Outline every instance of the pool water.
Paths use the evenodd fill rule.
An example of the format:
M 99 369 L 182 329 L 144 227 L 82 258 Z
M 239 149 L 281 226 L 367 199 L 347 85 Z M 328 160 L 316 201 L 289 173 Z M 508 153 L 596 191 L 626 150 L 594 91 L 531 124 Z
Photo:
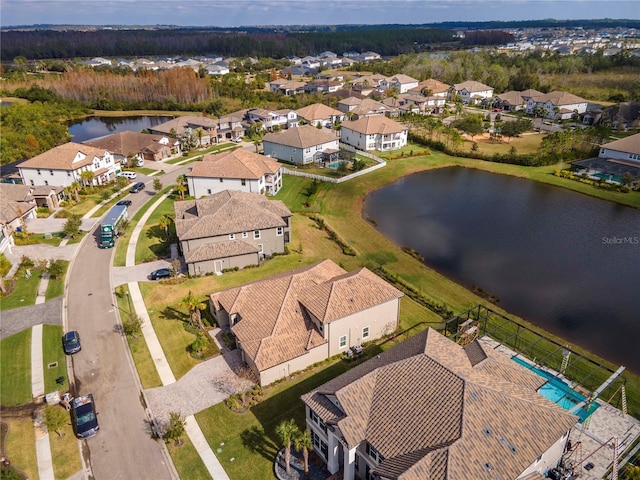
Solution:
M 345 162 L 343 161 L 335 161 L 337 162 L 332 162 L 327 164 L 328 168 L 335 169 L 339 168 L 340 164 Z
M 609 174 L 601 173 L 596 173 L 592 176 L 606 180 L 610 180 L 619 183 L 621 183 L 621 178 Z
M 517 357 L 511 359 L 540 376 L 548 381 L 538 389 L 538 393 L 566 410 L 570 410 L 580 403 L 586 400 L 585 396 L 573 390 L 570 386 L 560 379 L 555 377 L 552 373 L 546 371 L 535 367 L 529 363 Z M 574 412 L 579 418 L 579 423 L 583 423 L 599 406 L 598 402 L 594 402 L 590 405 L 584 404 L 578 411 Z

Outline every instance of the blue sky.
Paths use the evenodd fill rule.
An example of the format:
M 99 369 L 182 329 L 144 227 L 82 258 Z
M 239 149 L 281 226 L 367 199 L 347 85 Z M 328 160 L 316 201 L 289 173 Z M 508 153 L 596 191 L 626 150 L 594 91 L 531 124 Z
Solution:
M 552 18 L 560 20 L 605 18 L 620 19 L 640 19 L 640 3 L 636 0 L 459 0 L 224 0 L 83 0 L 0 0 L 0 26 L 44 24 L 135 25 L 232 26 L 265 25 L 357 24 L 403 23 L 413 24 L 453 21 L 523 20 Z

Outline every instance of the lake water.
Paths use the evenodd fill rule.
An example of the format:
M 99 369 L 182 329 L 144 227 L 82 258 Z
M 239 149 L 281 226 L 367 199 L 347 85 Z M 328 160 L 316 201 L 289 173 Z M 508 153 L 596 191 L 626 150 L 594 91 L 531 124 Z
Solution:
M 640 211 L 558 188 L 523 179 L 464 168 L 444 168 L 405 177 L 368 195 L 364 205 L 364 215 L 375 220 L 380 231 L 400 246 L 406 245 L 418 251 L 425 259 L 426 264 L 463 285 L 475 285 L 500 298 L 498 305 L 509 312 L 640 374 L 638 347 L 640 336 Z
M 132 116 L 130 117 L 91 117 L 77 123 L 70 125 L 69 132 L 72 136 L 72 141 L 78 143 L 116 133 L 127 131 L 141 132 L 140 131 L 166 122 L 175 117 L 165 116 Z

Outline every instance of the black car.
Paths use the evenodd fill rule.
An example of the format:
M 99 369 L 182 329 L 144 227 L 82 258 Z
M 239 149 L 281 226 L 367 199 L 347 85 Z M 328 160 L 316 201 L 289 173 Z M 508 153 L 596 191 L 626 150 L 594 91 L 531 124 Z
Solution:
M 77 331 L 68 331 L 62 338 L 63 347 L 65 354 L 71 355 L 80 351 L 81 349 L 80 337 Z
M 91 393 L 86 395 L 73 398 L 71 402 L 71 411 L 70 411 L 74 432 L 77 438 L 84 439 L 94 436 L 98 433 L 99 428 L 93 395 Z
M 132 202 L 131 200 L 121 200 L 116 203 L 116 205 L 121 206 L 129 206 L 133 203 Z
M 145 188 L 145 184 L 142 182 L 137 182 L 131 187 L 130 192 L 132 193 L 136 193 L 141 191 Z
M 169 268 L 162 268 L 151 272 L 151 274 L 147 277 L 151 280 L 156 280 L 165 278 L 169 278 L 171 276 L 171 272 Z

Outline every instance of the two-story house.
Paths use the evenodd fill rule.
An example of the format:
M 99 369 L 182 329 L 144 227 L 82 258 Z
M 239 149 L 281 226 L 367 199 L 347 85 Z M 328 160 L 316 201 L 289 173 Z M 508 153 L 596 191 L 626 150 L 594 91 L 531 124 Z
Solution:
M 107 150 L 72 142 L 55 147 L 37 156 L 23 162 L 17 167 L 25 185 L 36 186 L 40 185 L 51 186 L 68 186 L 75 182 L 82 184 L 90 180 L 83 180 L 81 176 L 82 172 L 91 172 L 93 177 L 90 183 L 94 185 L 105 184 L 115 179 L 117 173 L 120 169 L 120 163 L 115 161 L 113 154 Z
M 37 216 L 37 205 L 35 200 L 31 193 L 34 188 L 41 188 L 24 185 L 0 183 L 0 254 L 6 250 L 10 252 L 14 244 L 13 233 L 19 231 L 26 227 L 28 223 Z
M 174 206 L 176 231 L 180 250 L 183 256 L 190 275 L 198 275 L 210 272 L 219 273 L 226 269 L 243 268 L 248 265 L 256 265 L 264 258 L 276 253 L 283 253 L 286 245 L 290 240 L 290 219 L 292 214 L 281 201 L 270 200 L 263 195 L 238 191 L 225 190 L 202 198 L 175 202 Z
M 347 352 L 350 348 L 378 338 L 395 330 L 398 322 L 401 292 L 365 268 L 348 273 L 329 259 L 319 263 L 252 283 L 210 294 L 210 309 L 220 326 L 230 326 L 244 360 L 256 375 L 260 385 L 264 386 L 325 359 Z
M 490 99 L 493 95 L 493 88 L 480 82 L 472 81 L 466 81 L 461 83 L 452 85 L 449 89 L 448 99 L 452 102 L 457 95 L 461 98 L 463 104 L 468 105 L 479 103 L 484 99 Z
M 322 160 L 324 156 L 333 154 L 339 150 L 339 139 L 336 133 L 328 129 L 324 128 L 319 129 L 308 125 L 298 127 L 289 129 L 283 132 L 277 133 L 269 133 L 263 137 L 263 148 L 264 154 L 282 161 L 303 165 Z
M 439 81 L 435 79 L 431 78 L 418 83 L 420 84 L 412 90 L 413 90 L 420 94 L 428 97 L 432 96 L 436 97 L 440 97 L 446 99 L 448 96 L 450 85 Z
M 281 93 L 287 96 L 293 95 L 300 94 L 304 93 L 304 89 L 306 82 L 297 81 L 280 78 L 267 83 L 268 84 L 269 90 L 275 93 Z M 300 67 L 309 68 L 305 65 L 300 65 Z
M 338 104 L 338 110 L 344 113 L 347 118 L 354 120 L 365 116 L 378 115 L 389 115 L 392 109 L 384 104 L 369 98 L 360 98 L 353 96 L 339 101 Z
M 543 479 L 546 472 L 558 465 L 565 450 L 570 432 L 578 418 L 536 392 L 547 381 L 477 340 L 464 347 L 429 328 L 302 396 L 306 412 L 306 424 L 311 433 L 314 449 L 332 474 L 340 472 L 343 480 L 366 479 L 395 480 L 450 480 Z
M 398 74 L 390 77 L 387 77 L 380 82 L 379 86 L 382 91 L 390 89 L 395 89 L 399 93 L 405 93 L 412 89 L 418 87 L 419 81 L 407 75 L 402 74 Z
M 144 160 L 155 161 L 160 161 L 181 154 L 180 141 L 176 138 L 172 138 L 166 135 L 160 135 L 141 133 L 130 131 L 125 131 L 102 137 L 98 139 L 83 142 L 83 144 L 110 151 L 114 156 L 115 160 L 119 162 L 123 165 L 132 166 L 143 166 Z
M 263 128 L 270 131 L 273 131 L 275 127 L 282 129 L 285 129 L 297 125 L 298 120 L 297 115 L 295 110 L 288 109 L 276 110 L 268 110 L 260 108 L 254 108 L 247 110 L 246 117 L 250 123 L 261 123 Z
M 182 135 L 187 132 L 192 132 L 198 135 L 198 140 L 201 145 L 208 145 L 217 142 L 217 135 L 218 119 L 205 116 L 186 115 L 188 116 L 179 116 L 173 119 L 158 125 L 153 126 L 148 129 L 152 133 L 172 137 L 176 137 Z
M 315 103 L 301 108 L 296 111 L 298 118 L 313 126 L 321 125 L 329 128 L 332 127 L 335 122 L 342 122 L 346 115 L 342 112 L 326 105 L 319 103 Z
M 282 165 L 271 158 L 242 149 L 238 149 L 220 154 L 206 154 L 201 161 L 193 163 L 191 171 L 186 174 L 189 194 L 195 198 L 214 194 L 226 190 L 234 190 L 252 193 L 275 195 L 282 186 Z
M 555 91 L 544 94 L 533 95 L 527 99 L 526 110 L 527 115 L 536 113 L 536 108 L 540 107 L 545 111 L 544 117 L 555 120 L 558 119 L 562 120 L 572 118 L 574 114 L 585 114 L 588 104 L 587 100 L 567 92 L 561 91 Z
M 408 130 L 406 126 L 384 116 L 378 115 L 363 117 L 355 121 L 346 121 L 341 126 L 341 141 L 358 149 L 363 150 L 377 150 L 384 151 L 400 149 L 407 144 Z

